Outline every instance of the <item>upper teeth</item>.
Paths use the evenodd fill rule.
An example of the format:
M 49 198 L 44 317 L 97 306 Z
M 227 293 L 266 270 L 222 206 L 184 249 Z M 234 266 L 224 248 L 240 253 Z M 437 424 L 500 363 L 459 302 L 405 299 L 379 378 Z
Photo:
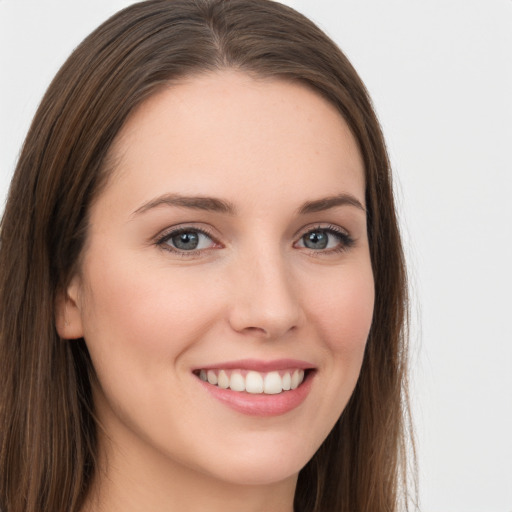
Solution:
M 256 394 L 277 394 L 291 389 L 295 389 L 301 384 L 304 379 L 304 370 L 300 369 L 281 371 L 282 372 L 275 371 L 264 373 L 254 371 L 232 370 L 223 370 L 211 369 L 209 370 L 201 370 L 199 374 L 201 380 L 225 389 L 229 388 L 234 391 L 251 393 Z

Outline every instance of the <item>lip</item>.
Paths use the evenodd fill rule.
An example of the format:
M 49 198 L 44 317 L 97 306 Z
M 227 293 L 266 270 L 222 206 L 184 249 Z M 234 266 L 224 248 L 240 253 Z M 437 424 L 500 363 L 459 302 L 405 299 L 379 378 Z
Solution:
M 228 370 L 238 369 L 245 370 L 251 370 L 261 372 L 266 372 L 290 369 L 301 369 L 305 370 L 316 368 L 312 363 L 306 361 L 293 359 L 280 359 L 269 361 L 254 359 L 243 359 L 241 360 L 221 362 L 205 366 L 198 367 L 193 369 L 194 372 L 201 370 L 225 369 Z
M 295 389 L 276 394 L 254 394 L 224 389 L 199 379 L 196 374 L 197 381 L 210 396 L 237 412 L 250 416 L 265 417 L 282 415 L 292 411 L 298 407 L 305 401 L 311 390 L 316 373 L 314 367 L 308 362 L 290 359 L 283 359 L 271 361 L 263 361 L 251 359 L 219 363 L 199 368 L 204 370 L 215 369 L 244 369 L 262 372 L 267 372 L 295 368 L 307 370 L 304 381 Z

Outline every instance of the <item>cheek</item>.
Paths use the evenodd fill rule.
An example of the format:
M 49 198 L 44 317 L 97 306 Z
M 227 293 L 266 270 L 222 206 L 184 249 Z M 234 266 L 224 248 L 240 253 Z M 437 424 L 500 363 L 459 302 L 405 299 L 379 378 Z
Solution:
M 95 352 L 104 359 L 115 352 L 137 365 L 146 360 L 156 360 L 165 365 L 206 332 L 218 316 L 216 310 L 218 302 L 215 297 L 214 287 L 209 285 L 204 276 L 191 268 L 171 274 L 166 267 L 147 267 L 142 270 L 138 264 L 126 261 L 121 265 L 112 265 L 105 262 L 99 267 L 91 268 L 88 274 L 88 290 L 84 302 L 85 318 L 84 333 L 91 352 Z
M 362 357 L 371 325 L 374 305 L 374 283 L 370 265 L 360 271 L 346 272 L 338 278 L 332 280 L 325 285 L 323 293 L 316 293 L 312 299 L 314 303 L 313 309 L 315 316 L 315 323 L 322 331 L 322 337 L 328 349 L 334 357 L 339 357 L 346 362 L 353 358 L 362 359 Z
M 370 268 L 362 272 L 346 272 L 337 279 L 333 279 L 328 286 L 328 292 L 321 295 L 316 296 L 317 305 L 316 310 L 319 317 L 321 317 L 320 324 L 326 327 L 330 332 L 328 337 L 334 345 L 343 344 L 359 343 L 361 339 L 365 342 L 369 332 L 373 314 L 373 309 L 375 297 L 373 277 Z M 341 336 L 335 336 L 336 331 Z

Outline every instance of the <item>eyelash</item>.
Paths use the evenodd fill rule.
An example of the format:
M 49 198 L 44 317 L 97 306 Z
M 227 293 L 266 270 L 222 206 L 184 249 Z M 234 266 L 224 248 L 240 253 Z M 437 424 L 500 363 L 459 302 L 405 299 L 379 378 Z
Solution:
M 335 225 L 331 225 L 325 226 L 319 225 L 311 229 L 308 229 L 300 236 L 299 241 L 303 241 L 304 237 L 309 234 L 316 232 L 323 232 L 334 236 L 338 240 L 339 244 L 334 248 L 323 250 L 317 250 L 304 247 L 311 255 L 317 256 L 342 253 L 354 246 L 355 242 L 354 238 L 350 236 L 347 232 Z
M 186 226 L 173 229 L 164 233 L 156 240 L 155 244 L 163 250 L 170 252 L 179 256 L 190 258 L 198 257 L 211 248 L 205 249 L 181 250 L 168 244 L 171 239 L 181 234 L 190 233 L 194 233 L 206 236 L 215 244 L 218 244 L 215 238 L 207 229 L 190 226 Z M 334 225 L 323 226 L 319 225 L 304 232 L 293 246 L 304 240 L 304 237 L 315 232 L 322 232 L 333 236 L 338 239 L 339 244 L 334 248 L 323 250 L 316 250 L 303 246 L 310 254 L 317 256 L 341 253 L 349 249 L 354 245 L 355 241 L 348 233 Z
M 215 238 L 207 229 L 194 227 L 185 226 L 185 227 L 176 228 L 166 232 L 159 237 L 156 241 L 156 245 L 161 248 L 161 249 L 183 257 L 199 257 L 206 249 L 197 249 L 185 251 L 171 246 L 168 242 L 173 238 L 181 234 L 190 233 L 195 233 L 203 235 L 210 239 L 216 244 L 218 243 Z

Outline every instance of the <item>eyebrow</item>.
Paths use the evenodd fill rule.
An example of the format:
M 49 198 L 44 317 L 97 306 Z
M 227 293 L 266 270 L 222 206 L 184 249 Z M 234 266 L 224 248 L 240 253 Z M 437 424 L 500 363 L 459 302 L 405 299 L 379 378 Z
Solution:
M 366 214 L 366 209 L 358 199 L 352 195 L 348 194 L 341 194 L 332 196 L 304 203 L 297 212 L 302 215 L 327 210 L 339 206 L 352 206 L 357 208 Z
M 167 194 L 156 198 L 144 204 L 133 213 L 133 215 L 144 213 L 149 210 L 164 205 L 166 206 L 181 207 L 206 211 L 211 211 L 225 214 L 234 215 L 236 212 L 236 207 L 230 202 L 216 198 L 199 196 L 184 196 L 176 194 Z
M 185 196 L 177 194 L 166 194 L 146 202 L 131 214 L 136 215 L 144 213 L 152 209 L 162 206 L 180 207 L 205 211 L 209 211 L 232 215 L 236 215 L 237 209 L 233 203 L 218 198 L 203 196 Z M 357 208 L 366 213 L 366 209 L 357 198 L 349 194 L 341 194 L 306 202 L 298 209 L 298 214 L 303 215 L 323 211 L 340 206 L 352 206 Z

